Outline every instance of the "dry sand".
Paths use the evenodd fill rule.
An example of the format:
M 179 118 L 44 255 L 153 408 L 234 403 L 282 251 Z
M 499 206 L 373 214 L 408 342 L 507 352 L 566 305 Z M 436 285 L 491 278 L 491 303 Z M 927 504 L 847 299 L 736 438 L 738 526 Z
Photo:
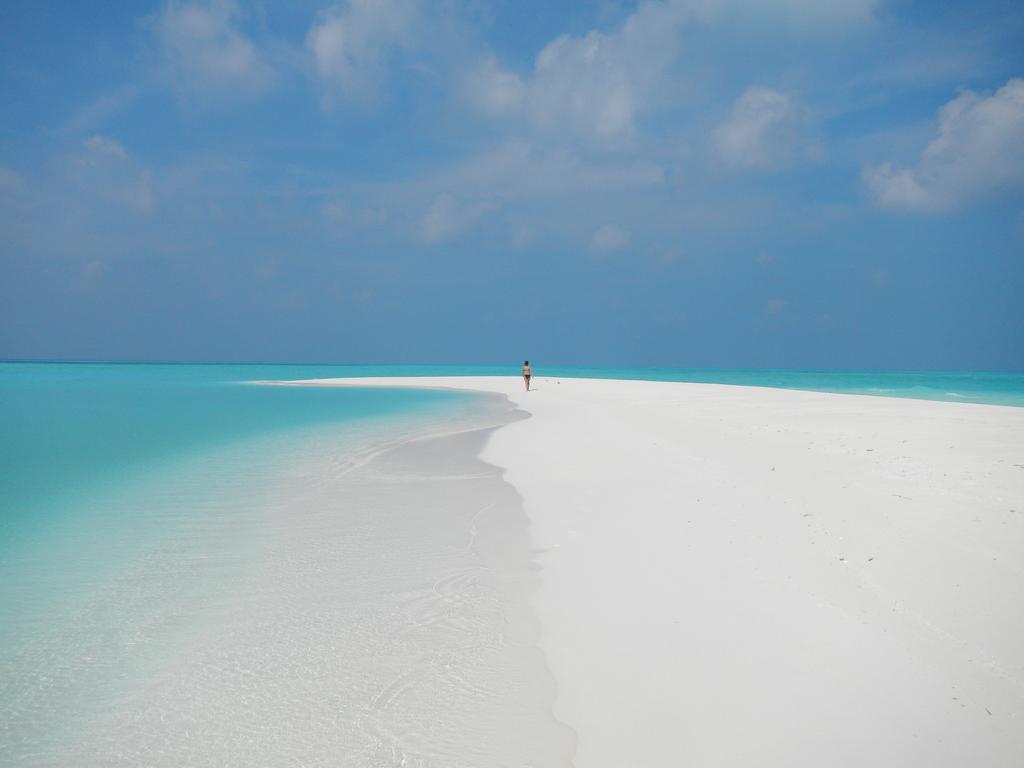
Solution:
M 506 477 L 522 493 L 543 578 L 536 605 L 542 625 L 541 644 L 558 684 L 555 714 L 578 732 L 577 766 L 1024 766 L 1024 409 L 716 385 L 537 377 L 529 394 L 517 378 L 438 378 L 325 380 L 318 384 L 444 387 L 504 393 L 533 416 L 494 433 L 482 458 L 507 469 Z

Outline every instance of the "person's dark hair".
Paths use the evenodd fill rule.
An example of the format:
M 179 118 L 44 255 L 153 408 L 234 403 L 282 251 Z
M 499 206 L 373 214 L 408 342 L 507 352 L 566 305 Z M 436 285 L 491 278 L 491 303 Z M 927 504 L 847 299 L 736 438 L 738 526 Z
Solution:
M 527 359 L 525 362 L 524 360 L 524 365 L 529 365 L 529 361 Z

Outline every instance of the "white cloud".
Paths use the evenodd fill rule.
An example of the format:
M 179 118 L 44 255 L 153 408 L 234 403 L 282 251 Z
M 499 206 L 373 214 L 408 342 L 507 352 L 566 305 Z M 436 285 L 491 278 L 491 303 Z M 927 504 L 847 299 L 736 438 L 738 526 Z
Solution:
M 415 236 L 421 243 L 436 244 L 454 239 L 470 228 L 482 217 L 496 209 L 494 202 L 477 200 L 467 202 L 458 200 L 449 194 L 441 194 L 430 206 L 421 218 L 416 229 Z
M 802 134 L 806 123 L 806 113 L 793 95 L 766 88 L 753 87 L 745 91 L 734 104 L 729 120 L 715 131 L 715 142 L 718 153 L 726 164 L 736 169 L 765 170 L 777 170 L 814 156 L 819 150 L 807 144 Z
M 968 89 L 941 108 L 938 114 L 937 136 L 927 145 L 914 166 L 901 168 L 889 162 L 865 169 L 863 177 L 878 206 L 927 211 L 948 210 L 1001 190 L 1024 187 L 1024 79 L 1011 79 L 991 96 L 984 97 Z
M 641 0 L 636 10 L 613 33 L 593 30 L 581 36 L 561 35 L 544 47 L 535 59 L 533 71 L 524 77 L 502 68 L 492 57 L 485 57 L 466 79 L 471 101 L 483 115 L 506 118 L 521 113 L 535 129 L 608 141 L 630 136 L 639 117 L 673 101 L 673 91 L 679 87 L 679 76 L 672 70 L 681 50 L 683 28 L 692 21 L 708 24 L 752 24 L 759 27 L 768 22 L 816 33 L 826 28 L 842 28 L 870 22 L 879 0 L 656 0 Z M 792 101 L 793 112 L 779 118 L 795 119 L 798 114 Z M 777 132 L 783 128 L 781 120 L 773 127 Z
M 493 57 L 486 57 L 467 78 L 466 86 L 470 102 L 488 117 L 498 117 L 517 113 L 523 108 L 527 93 L 527 86 L 520 77 L 501 68 Z
M 914 171 L 897 169 L 889 161 L 876 166 L 864 169 L 862 176 L 877 204 L 883 207 L 916 209 L 921 210 L 937 209 L 950 207 L 953 201 L 928 190 L 916 179 Z
M 237 28 L 240 17 L 238 5 L 232 0 L 210 0 L 210 2 L 171 2 L 165 6 L 156 21 L 155 27 L 165 60 L 178 86 L 187 93 L 205 95 L 253 95 L 264 91 L 273 81 L 274 72 L 256 46 Z
M 306 44 L 313 56 L 317 73 L 324 89 L 324 104 L 329 107 L 336 98 L 365 98 L 372 96 L 379 82 L 386 74 L 389 61 L 397 50 L 410 48 L 415 44 L 419 17 L 417 0 L 351 0 L 324 11 L 307 35 Z
M 595 231 L 591 239 L 591 246 L 594 250 L 607 253 L 620 250 L 628 246 L 630 242 L 630 234 L 628 230 L 613 224 L 606 224 Z
M 485 59 L 470 79 L 478 110 L 488 115 L 504 115 L 522 112 L 536 129 L 548 132 L 566 132 L 603 141 L 620 139 L 630 134 L 639 115 L 654 108 L 665 97 L 670 85 L 670 70 L 679 53 L 682 27 L 689 15 L 688 6 L 679 0 L 646 0 L 613 34 L 592 30 L 582 37 L 563 35 L 550 42 L 537 56 L 532 74 L 525 80 L 503 69 L 491 59 Z
M 87 193 L 139 213 L 149 213 L 154 209 L 155 197 L 151 173 L 132 159 L 120 143 L 109 137 L 95 135 L 82 141 L 87 153 L 71 157 L 71 165 L 77 182 Z

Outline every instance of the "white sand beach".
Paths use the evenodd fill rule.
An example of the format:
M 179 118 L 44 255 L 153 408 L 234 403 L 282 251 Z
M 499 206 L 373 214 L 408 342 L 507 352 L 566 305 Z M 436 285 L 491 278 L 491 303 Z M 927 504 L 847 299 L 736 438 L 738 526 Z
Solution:
M 506 469 L 506 477 L 522 494 L 543 582 L 536 598 L 543 650 L 557 683 L 556 716 L 578 732 L 575 764 L 581 768 L 641 766 L 1019 766 L 1024 764 L 1024 409 L 1006 407 L 698 384 L 538 378 L 528 394 L 518 378 L 327 379 L 309 384 L 444 387 L 503 393 L 532 417 L 504 426 L 491 436 L 482 458 Z

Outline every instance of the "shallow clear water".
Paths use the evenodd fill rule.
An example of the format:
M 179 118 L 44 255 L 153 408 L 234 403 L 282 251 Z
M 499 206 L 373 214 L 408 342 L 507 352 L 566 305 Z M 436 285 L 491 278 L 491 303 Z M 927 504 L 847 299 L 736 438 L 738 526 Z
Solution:
M 300 392 L 242 385 L 257 373 L 283 373 L 280 368 L 191 365 L 0 364 L 0 461 L 6 470 L 0 475 L 1 525 L 13 524 L 12 515 L 28 514 L 35 519 L 51 499 L 69 489 L 81 494 L 82 489 L 120 483 L 124 475 L 170 459 L 246 438 L 331 422 L 350 423 L 370 418 L 396 418 L 426 406 L 459 401 L 449 393 L 425 393 L 357 389 L 344 393 L 308 390 Z
M 0 519 L 0 639 L 15 632 L 26 615 L 34 615 L 50 603 L 89 590 L 125 558 L 134 557 L 141 542 L 148 542 L 202 510 L 192 495 L 215 501 L 240 492 L 232 483 L 252 490 L 288 456 L 299 452 L 303 430 L 332 426 L 340 439 L 356 442 L 428 419 L 449 419 L 468 398 L 450 393 L 373 390 L 337 391 L 249 386 L 240 371 L 209 366 L 57 365 L 0 365 Z
M 502 399 L 436 391 L 282 388 L 247 385 L 255 370 L 215 366 L 0 366 L 0 455 L 5 467 L 0 484 L 0 765 L 378 765 L 404 761 L 407 765 L 563 764 L 572 736 L 550 716 L 551 685 L 525 605 L 532 578 L 526 527 L 513 492 L 493 469 L 473 459 L 478 444 L 440 453 L 457 457 L 462 469 L 430 468 L 432 451 L 404 464 L 401 451 L 432 435 L 478 429 L 513 417 Z M 509 741 L 509 727 L 532 736 L 523 746 Z M 263 367 L 261 377 L 279 376 L 281 371 Z

